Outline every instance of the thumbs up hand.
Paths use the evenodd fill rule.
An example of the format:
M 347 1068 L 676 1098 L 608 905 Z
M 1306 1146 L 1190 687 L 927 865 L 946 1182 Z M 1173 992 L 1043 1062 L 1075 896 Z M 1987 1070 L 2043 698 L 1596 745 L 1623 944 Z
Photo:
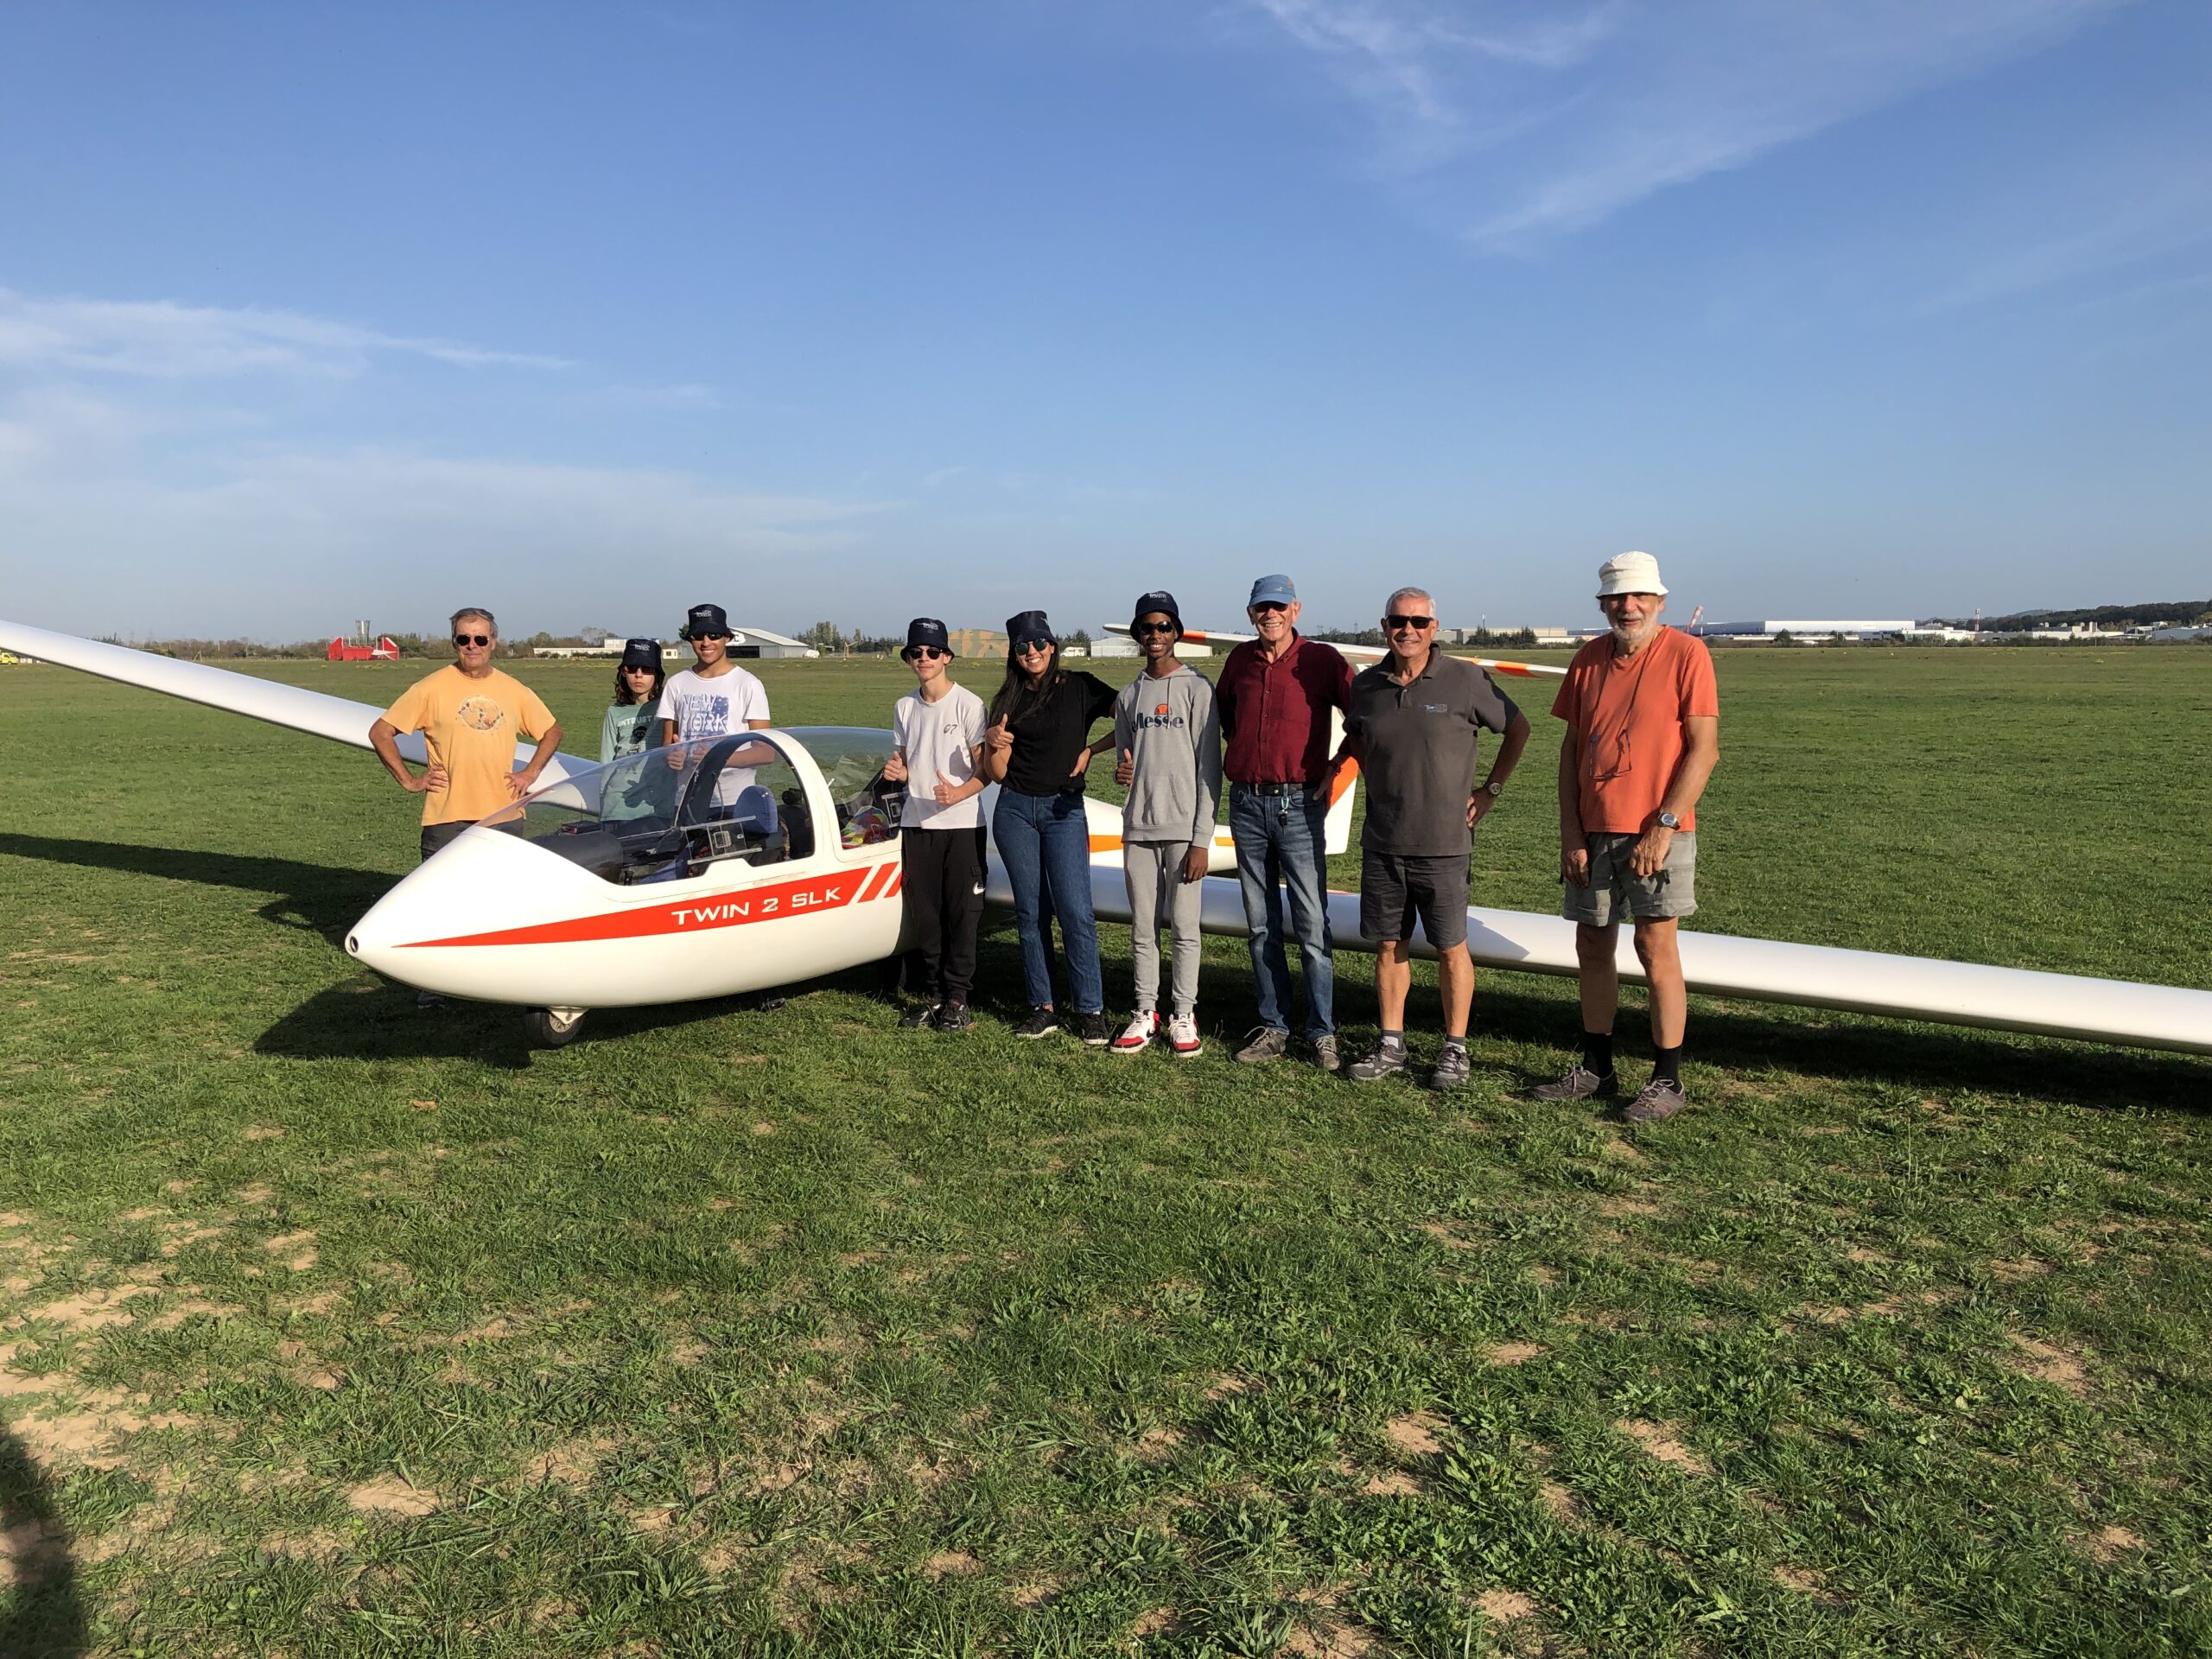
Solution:
M 1134 772 L 1133 751 L 1124 747 L 1119 753 L 1119 757 L 1114 775 L 1114 780 L 1116 785 L 1126 787 L 1132 782 Z
M 908 772 L 903 752 L 894 750 L 885 764 L 883 771 L 886 781 L 895 783 L 903 783 L 908 781 Z
M 1013 741 L 1006 716 L 1002 715 L 999 721 L 988 730 L 985 740 L 986 747 L 994 753 L 1002 755 L 1010 752 Z

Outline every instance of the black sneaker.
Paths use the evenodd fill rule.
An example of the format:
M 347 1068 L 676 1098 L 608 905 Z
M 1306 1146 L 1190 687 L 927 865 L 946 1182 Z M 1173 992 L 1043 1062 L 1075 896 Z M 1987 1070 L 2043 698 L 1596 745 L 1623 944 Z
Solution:
M 899 1028 L 910 1030 L 920 1028 L 933 1024 L 939 1012 L 941 1005 L 932 1002 L 911 1004 L 901 1014 L 898 1023 Z
M 1446 1092 L 1465 1085 L 1471 1078 L 1471 1058 L 1468 1050 L 1463 1046 L 1447 1045 L 1441 1051 L 1428 1079 L 1427 1085 L 1433 1091 Z
M 1357 1083 L 1371 1082 L 1405 1071 L 1409 1064 L 1409 1052 L 1402 1046 L 1394 1047 L 1379 1040 L 1365 1055 L 1348 1066 L 1343 1074 L 1348 1080 Z
M 932 1023 L 934 1029 L 941 1033 L 956 1033 L 969 1031 L 973 1024 L 972 1016 L 964 1003 L 955 1001 L 944 1004 L 937 1009 Z
M 449 1006 L 448 999 L 440 995 L 428 990 L 420 990 L 416 1000 L 416 1007 L 425 1010 L 443 1008 Z
M 1077 1014 L 1075 1021 L 1076 1033 L 1085 1046 L 1104 1047 L 1109 1044 L 1111 1035 L 1107 1020 L 1102 1010 Z
M 1599 1075 L 1579 1062 L 1556 1081 L 1539 1085 L 1531 1091 L 1535 1100 L 1548 1103 L 1571 1102 L 1592 1097 L 1611 1100 L 1619 1092 L 1617 1074 L 1611 1071 Z
M 1034 1039 L 1058 1033 L 1063 1028 L 1055 1010 L 1050 1007 L 1036 1007 L 1032 1009 L 1027 1017 L 1014 1029 L 1019 1038 Z

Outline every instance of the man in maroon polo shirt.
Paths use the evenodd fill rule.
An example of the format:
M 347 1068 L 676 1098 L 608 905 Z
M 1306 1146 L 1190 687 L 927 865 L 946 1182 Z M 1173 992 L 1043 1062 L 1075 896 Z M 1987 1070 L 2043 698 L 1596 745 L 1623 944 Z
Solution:
M 1288 893 L 1291 925 L 1298 941 L 1306 988 L 1305 1033 L 1317 1065 L 1333 1074 L 1340 1066 L 1333 1020 L 1332 942 L 1326 908 L 1325 840 L 1332 710 L 1348 707 L 1351 677 L 1346 660 L 1334 647 L 1299 636 L 1295 626 L 1301 607 L 1289 576 L 1263 575 L 1253 586 L 1247 612 L 1258 639 L 1233 648 L 1215 688 L 1225 746 L 1224 773 L 1229 781 L 1230 816 L 1253 962 L 1260 1022 L 1235 1058 L 1249 1065 L 1279 1059 L 1288 1049 L 1292 983 L 1284 940 L 1283 894 Z

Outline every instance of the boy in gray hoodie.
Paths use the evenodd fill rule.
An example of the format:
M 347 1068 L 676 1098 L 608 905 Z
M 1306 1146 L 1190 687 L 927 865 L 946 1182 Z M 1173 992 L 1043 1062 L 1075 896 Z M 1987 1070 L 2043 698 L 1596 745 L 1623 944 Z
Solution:
M 1173 1013 L 1166 1033 L 1175 1055 L 1192 1058 L 1202 1051 L 1194 1011 L 1199 959 L 1202 887 L 1213 837 L 1222 774 L 1218 717 L 1212 683 L 1178 659 L 1174 649 L 1184 630 L 1173 594 L 1157 591 L 1142 595 L 1135 606 L 1130 631 L 1145 658 L 1145 670 L 1118 696 L 1114 709 L 1117 782 L 1128 786 L 1122 827 L 1125 874 L 1131 906 L 1135 1014 L 1110 1046 L 1115 1053 L 1141 1053 L 1160 1034 L 1158 913 L 1165 896 L 1171 917 Z

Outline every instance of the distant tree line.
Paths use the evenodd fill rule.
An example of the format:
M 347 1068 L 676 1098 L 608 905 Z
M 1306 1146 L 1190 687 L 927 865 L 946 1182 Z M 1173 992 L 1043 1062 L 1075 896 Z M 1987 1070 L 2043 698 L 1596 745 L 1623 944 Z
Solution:
M 2162 601 L 2070 609 L 2040 609 L 1980 619 L 1982 631 L 2023 632 L 2032 628 L 2071 626 L 2089 623 L 2114 630 L 2150 626 L 2155 624 L 2186 626 L 2212 626 L 2212 598 L 2201 601 Z M 1936 619 L 1946 626 L 1967 627 L 1974 626 L 1971 618 Z

